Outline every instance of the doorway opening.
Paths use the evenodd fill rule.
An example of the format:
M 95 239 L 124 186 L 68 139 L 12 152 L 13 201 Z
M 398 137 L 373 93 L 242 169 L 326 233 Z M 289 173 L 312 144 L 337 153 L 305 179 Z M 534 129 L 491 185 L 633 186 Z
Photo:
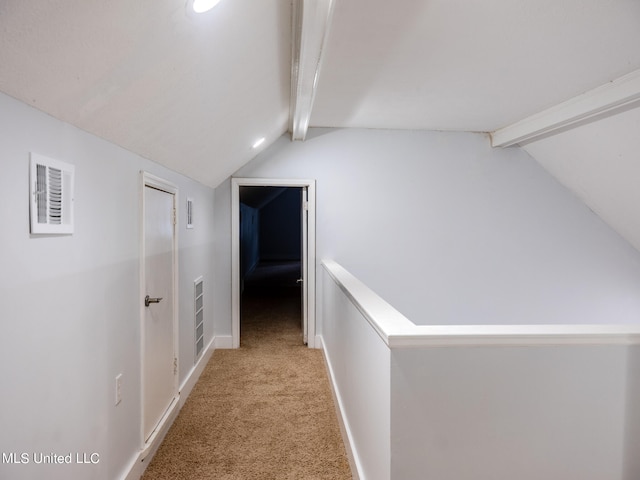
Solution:
M 278 332 L 295 332 L 294 343 L 306 343 L 303 337 L 302 288 L 302 234 L 303 196 L 306 192 L 300 187 L 246 186 L 241 186 L 239 191 L 240 207 L 240 318 L 241 346 L 253 345 L 268 334 Z
M 300 323 L 301 342 L 311 347 L 315 345 L 315 181 L 300 180 L 247 179 L 233 178 L 232 183 L 232 340 L 234 349 L 239 347 L 243 321 L 245 317 L 255 319 L 254 313 L 280 311 L 279 321 L 292 320 Z

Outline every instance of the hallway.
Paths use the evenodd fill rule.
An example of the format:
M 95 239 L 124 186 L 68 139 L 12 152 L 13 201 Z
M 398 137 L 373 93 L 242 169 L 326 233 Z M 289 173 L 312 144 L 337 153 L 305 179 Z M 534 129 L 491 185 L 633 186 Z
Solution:
M 257 273 L 246 281 L 242 307 L 241 348 L 236 350 L 216 350 L 199 381 L 144 475 L 144 480 L 165 479 L 245 479 L 250 478 L 273 479 L 350 479 L 351 475 L 339 428 L 321 351 L 310 349 L 303 345 L 300 324 L 300 298 L 295 264 L 255 269 Z M 267 274 L 278 272 L 276 278 Z

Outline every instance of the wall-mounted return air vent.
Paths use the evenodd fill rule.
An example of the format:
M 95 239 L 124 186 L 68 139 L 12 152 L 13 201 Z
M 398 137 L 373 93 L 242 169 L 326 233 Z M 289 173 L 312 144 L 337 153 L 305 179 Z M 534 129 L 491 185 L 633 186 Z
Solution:
M 202 353 L 204 345 L 203 316 L 204 315 L 203 308 L 203 277 L 200 277 L 194 281 L 194 301 L 195 323 L 195 360 L 196 362 Z
M 30 218 L 31 234 L 72 234 L 74 227 L 73 211 L 74 193 L 74 166 L 69 164 L 40 155 L 31 152 L 30 173 Z
M 186 201 L 186 205 L 187 209 L 186 216 L 187 221 L 186 222 L 186 229 L 190 229 L 194 228 L 193 221 L 193 206 L 194 202 L 192 198 L 187 198 Z

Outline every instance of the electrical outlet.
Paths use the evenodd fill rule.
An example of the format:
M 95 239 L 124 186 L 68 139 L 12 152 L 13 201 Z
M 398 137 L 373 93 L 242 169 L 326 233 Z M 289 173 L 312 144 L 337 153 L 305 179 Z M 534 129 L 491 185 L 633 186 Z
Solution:
M 117 405 L 121 402 L 122 398 L 122 374 L 120 374 L 116 376 L 115 381 L 115 405 Z

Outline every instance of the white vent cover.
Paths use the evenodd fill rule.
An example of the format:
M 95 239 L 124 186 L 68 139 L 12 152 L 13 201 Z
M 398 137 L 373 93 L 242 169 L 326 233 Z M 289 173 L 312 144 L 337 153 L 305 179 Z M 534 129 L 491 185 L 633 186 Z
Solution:
M 186 222 L 186 228 L 191 230 L 194 226 L 193 225 L 193 203 L 194 203 L 192 198 L 187 198 L 186 200 L 187 204 L 186 205 L 187 209 L 186 216 L 187 221 Z
M 203 351 L 204 343 L 203 318 L 204 320 L 203 303 L 203 278 L 200 277 L 194 281 L 194 301 L 195 323 L 195 361 L 197 361 Z
M 74 184 L 74 166 L 69 164 L 36 154 L 31 152 L 30 175 L 30 222 L 32 234 L 72 234 L 74 226 L 73 218 Z

